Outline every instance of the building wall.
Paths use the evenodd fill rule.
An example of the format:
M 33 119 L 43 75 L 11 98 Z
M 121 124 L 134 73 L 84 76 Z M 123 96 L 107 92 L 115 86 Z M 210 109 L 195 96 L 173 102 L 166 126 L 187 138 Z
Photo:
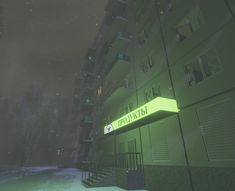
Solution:
M 134 88 L 131 94 L 117 103 L 112 103 L 107 106 L 106 115 L 110 121 L 105 120 L 107 124 L 126 114 L 120 111 L 132 102 L 132 110 L 150 101 L 155 97 L 176 98 L 180 110 L 179 114 L 120 133 L 116 132 L 116 148 L 116 152 L 128 152 L 128 142 L 135 139 L 137 151 L 142 152 L 144 165 L 146 186 L 148 190 L 175 191 L 219 191 L 223 190 L 230 191 L 235 189 L 234 181 L 235 177 L 235 128 L 234 115 L 235 92 L 234 63 L 235 57 L 234 52 L 235 41 L 234 4 L 232 0 L 225 1 L 221 0 L 216 0 L 212 2 L 200 0 L 179 0 L 165 1 L 161 0 L 156 3 L 152 1 L 142 1 L 142 5 L 138 6 L 139 1 L 130 1 L 128 8 L 131 13 L 128 32 L 131 33 L 131 40 L 128 47 L 125 51 L 131 58 L 132 69 L 130 72 L 134 82 Z M 102 125 L 99 132 L 103 132 Z

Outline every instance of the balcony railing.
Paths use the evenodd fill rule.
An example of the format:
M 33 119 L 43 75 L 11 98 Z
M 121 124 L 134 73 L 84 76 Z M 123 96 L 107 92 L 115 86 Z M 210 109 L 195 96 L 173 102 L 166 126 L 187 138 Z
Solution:
M 82 79 L 84 82 L 85 83 L 90 83 L 94 82 L 95 78 L 95 77 L 94 73 L 89 72 L 85 72 L 82 77 Z
M 112 1 L 108 1 L 108 3 L 105 10 L 107 10 L 105 11 L 114 17 L 118 17 L 117 16 L 125 18 L 127 17 L 127 0 L 114 0 Z
M 128 152 L 126 153 L 121 153 L 116 155 L 116 167 L 119 168 L 123 168 L 127 170 L 143 170 L 143 163 L 141 153 L 137 152 Z
M 102 169 L 107 168 L 119 168 L 124 169 L 128 171 L 143 171 L 143 165 L 142 154 L 139 152 L 125 152 L 127 153 L 122 153 L 114 155 L 110 155 L 102 157 L 99 161 L 83 161 L 82 165 L 81 163 L 82 176 L 82 180 L 84 180 L 88 178 Z
M 118 54 L 115 59 L 111 64 L 107 64 L 105 74 L 106 75 L 105 80 L 110 82 L 112 81 L 124 79 L 122 78 L 129 72 L 130 66 L 130 56 L 129 56 L 125 54 Z
M 88 59 L 84 65 L 84 70 L 87 71 L 93 71 L 95 67 L 96 61 L 96 59 L 91 57 L 89 58 Z
M 90 48 L 87 53 L 86 57 L 86 61 L 83 68 L 85 71 L 93 71 L 94 68 L 96 63 L 96 51 L 97 50 L 93 49 Z
M 112 102 L 112 103 L 122 99 L 122 98 L 127 96 L 132 92 L 133 88 L 133 84 L 131 84 L 129 80 L 124 80 L 117 82 L 107 87 L 103 97 L 104 102 L 108 104 Z
M 94 141 L 93 140 L 92 138 L 88 138 L 86 139 L 82 139 L 81 143 L 86 144 L 90 144 Z
M 89 107 L 89 108 L 93 106 L 94 106 L 94 102 L 91 100 L 93 99 L 91 99 L 88 97 L 84 99 L 83 104 L 83 108 L 85 108 Z
M 122 53 L 126 50 L 131 39 L 129 35 L 123 32 L 118 32 L 110 42 L 107 46 L 106 54 L 105 57 L 105 61 L 106 63 L 110 63 L 114 60 L 118 53 Z
M 80 125 L 84 127 L 90 127 L 93 125 L 93 121 L 94 122 L 92 117 L 87 115 L 85 115 L 82 119 Z

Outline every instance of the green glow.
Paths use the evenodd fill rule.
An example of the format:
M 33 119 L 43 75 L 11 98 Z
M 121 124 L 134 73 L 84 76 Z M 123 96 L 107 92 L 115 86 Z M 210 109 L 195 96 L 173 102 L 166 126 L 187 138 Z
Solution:
M 147 117 L 154 114 L 157 115 L 158 112 L 162 111 L 175 113 L 179 112 L 179 109 L 178 109 L 176 100 L 167 98 L 157 97 L 149 102 L 131 112 L 120 118 L 116 120 L 110 124 L 104 127 L 104 134 L 107 134 L 113 131 L 117 130 L 126 126 L 139 120 Z

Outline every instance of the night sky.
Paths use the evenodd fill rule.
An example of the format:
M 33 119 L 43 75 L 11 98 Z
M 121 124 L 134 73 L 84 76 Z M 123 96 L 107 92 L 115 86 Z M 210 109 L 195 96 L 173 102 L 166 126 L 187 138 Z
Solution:
M 0 96 L 5 97 L 14 97 L 22 94 L 28 89 L 31 84 L 35 83 L 40 84 L 45 92 L 53 94 L 59 93 L 68 97 L 73 93 L 73 82 L 75 74 L 79 71 L 79 67 L 84 61 L 84 56 L 88 48 L 91 46 L 98 31 L 104 14 L 104 10 L 107 0 L 0 0 L 0 6 L 3 10 L 2 17 L 2 22 L 4 25 L 3 35 L 0 39 Z

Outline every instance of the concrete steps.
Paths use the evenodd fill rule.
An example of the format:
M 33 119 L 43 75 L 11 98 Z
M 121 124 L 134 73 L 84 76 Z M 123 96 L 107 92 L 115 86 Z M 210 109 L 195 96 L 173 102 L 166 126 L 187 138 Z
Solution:
M 115 170 L 112 168 L 105 168 L 101 170 L 94 174 L 88 178 L 82 181 L 82 185 L 88 188 L 91 187 L 97 187 L 114 186 L 115 184 L 115 180 L 116 178 L 115 174 Z

